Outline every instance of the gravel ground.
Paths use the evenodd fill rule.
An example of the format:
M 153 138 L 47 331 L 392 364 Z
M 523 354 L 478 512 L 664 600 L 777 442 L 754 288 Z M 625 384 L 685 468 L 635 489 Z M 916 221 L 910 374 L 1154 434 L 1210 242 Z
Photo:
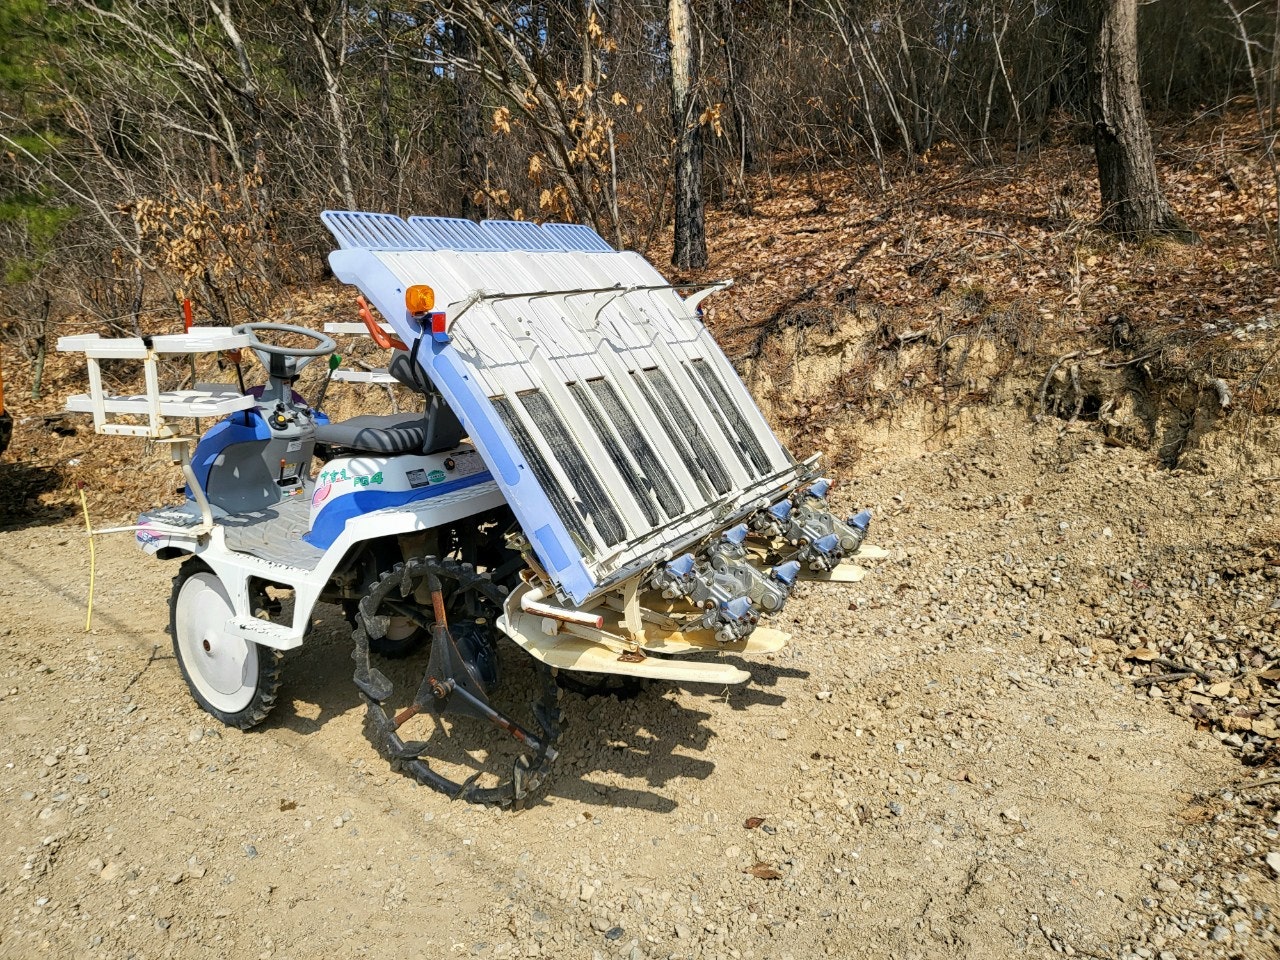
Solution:
M 939 452 L 908 443 L 868 454 L 859 478 L 842 478 L 835 501 L 876 510 L 873 540 L 895 551 L 858 585 L 802 585 L 778 625 L 795 635 L 784 653 L 753 665 L 754 683 L 728 692 L 651 687 L 631 702 L 565 696 L 565 753 L 544 799 L 512 814 L 456 805 L 388 771 L 363 738 L 341 618 L 327 613 L 309 644 L 288 658 L 284 696 L 272 722 L 249 734 L 216 728 L 187 698 L 164 633 L 170 566 L 141 557 L 126 538 L 101 538 L 93 632 L 82 633 L 87 569 L 83 537 L 70 525 L 0 531 L 0 725 L 0 907 L 0 956 L 305 958 L 320 955 L 636 958 L 993 957 L 1059 954 L 1107 957 L 1274 957 L 1278 946 L 1280 782 L 1276 782 L 1276 525 L 1267 478 L 1158 471 L 1148 454 L 986 410 Z

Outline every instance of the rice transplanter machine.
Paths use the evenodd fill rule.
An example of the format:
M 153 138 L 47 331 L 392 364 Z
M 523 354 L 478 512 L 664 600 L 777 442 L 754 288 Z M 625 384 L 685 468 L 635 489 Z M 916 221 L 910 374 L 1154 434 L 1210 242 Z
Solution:
M 303 367 L 337 347 L 330 335 L 287 324 L 255 323 L 146 338 L 67 337 L 58 348 L 87 355 L 90 392 L 69 399 L 69 409 L 92 414 L 99 433 L 140 437 L 168 445 L 186 480 L 184 502 L 147 511 L 131 529 L 146 553 L 181 561 L 171 597 L 170 628 L 181 671 L 198 705 L 228 725 L 246 729 L 264 720 L 277 700 L 283 654 L 305 642 L 317 602 L 339 604 L 352 624 L 356 686 L 367 707 L 366 733 L 382 755 L 415 780 L 474 803 L 519 803 L 546 780 L 560 733 L 559 688 L 606 693 L 646 679 L 722 686 L 744 683 L 750 674 L 715 654 L 758 655 L 780 651 L 789 637 L 760 623 L 781 609 L 799 578 L 852 582 L 863 575 L 853 559 L 885 555 L 865 542 L 870 516 L 834 517 L 814 457 L 798 462 L 778 441 L 699 316 L 700 300 L 728 284 L 676 288 L 637 253 L 614 250 L 587 226 L 330 212 L 321 216 L 339 246 L 328 258 L 337 278 L 358 288 L 362 328 L 392 352 L 384 374 L 421 395 L 421 411 L 332 421 L 293 389 Z M 267 374 L 261 387 L 211 383 L 161 391 L 159 361 L 169 355 L 254 351 Z M 106 392 L 100 363 L 121 357 L 142 362 L 147 392 L 123 397 Z M 212 417 L 214 424 L 196 438 L 188 425 Z

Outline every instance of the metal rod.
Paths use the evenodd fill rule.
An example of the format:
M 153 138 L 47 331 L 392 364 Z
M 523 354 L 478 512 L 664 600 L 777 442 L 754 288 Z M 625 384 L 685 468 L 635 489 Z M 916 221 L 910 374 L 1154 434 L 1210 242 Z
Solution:
M 191 465 L 189 444 L 185 439 L 176 440 L 171 456 L 180 464 L 194 501 L 200 509 L 202 521 L 199 526 L 190 530 L 187 535 L 201 536 L 212 531 L 214 524 L 210 506 L 205 493 Z
M 539 602 L 546 596 L 546 588 L 535 586 L 522 596 L 520 603 L 521 609 L 525 612 L 571 624 L 575 624 L 599 629 L 603 627 L 603 616 L 558 607 Z

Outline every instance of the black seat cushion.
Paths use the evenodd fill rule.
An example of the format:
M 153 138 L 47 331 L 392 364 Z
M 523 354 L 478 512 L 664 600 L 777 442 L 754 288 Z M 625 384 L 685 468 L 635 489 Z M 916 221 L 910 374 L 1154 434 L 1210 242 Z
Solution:
M 422 452 L 426 454 L 434 453 L 450 449 L 458 445 L 465 436 L 466 432 L 457 416 L 441 395 L 432 392 L 427 399 L 427 407 L 424 418 L 427 433 Z
M 457 446 L 467 433 L 447 403 L 437 394 L 429 394 L 426 412 L 389 415 L 363 415 L 342 422 L 317 426 L 315 436 L 317 442 L 356 451 L 392 455 L 408 453 L 429 454 L 448 450 Z
M 355 417 L 342 422 L 316 426 L 316 442 L 343 447 L 350 450 L 391 455 L 423 452 L 428 436 L 428 421 L 421 412 L 392 415 L 368 415 Z
M 401 384 L 417 392 L 427 394 L 434 391 L 433 384 L 420 364 L 414 362 L 410 354 L 405 351 L 397 350 L 392 353 L 388 368 L 392 376 Z

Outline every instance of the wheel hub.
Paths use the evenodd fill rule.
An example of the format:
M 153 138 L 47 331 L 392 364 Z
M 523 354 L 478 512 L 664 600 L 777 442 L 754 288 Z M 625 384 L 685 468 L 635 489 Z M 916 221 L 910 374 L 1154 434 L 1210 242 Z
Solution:
M 199 690 L 217 709 L 233 712 L 244 708 L 254 696 L 258 666 L 256 645 L 241 638 L 227 635 L 223 628 L 234 612 L 221 584 L 211 573 L 198 573 L 187 580 L 178 597 L 175 620 L 178 631 L 177 643 L 191 680 Z

